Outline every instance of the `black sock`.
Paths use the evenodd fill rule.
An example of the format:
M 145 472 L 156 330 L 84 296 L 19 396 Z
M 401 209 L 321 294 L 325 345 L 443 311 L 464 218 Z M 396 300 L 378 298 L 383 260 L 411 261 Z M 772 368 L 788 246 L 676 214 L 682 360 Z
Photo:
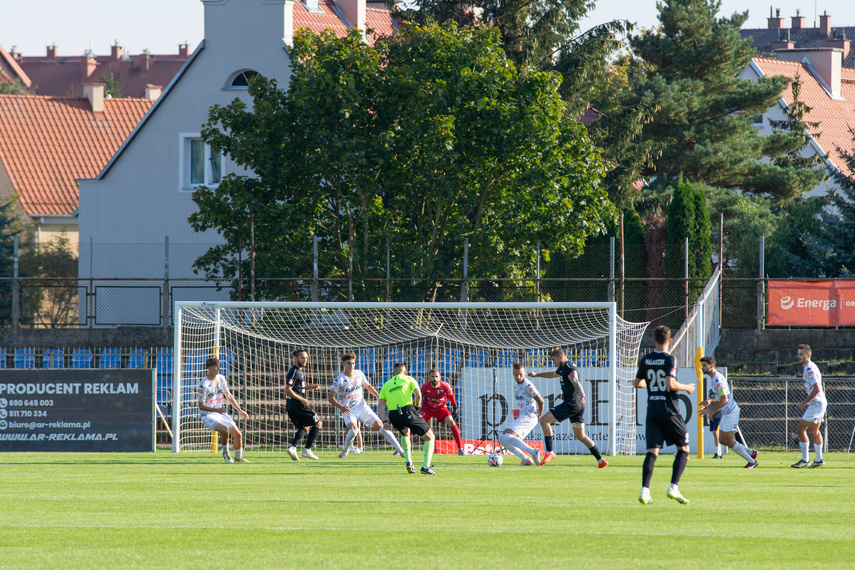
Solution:
M 306 443 L 306 449 L 310 449 L 314 446 L 317 436 L 319 432 L 319 428 L 316 426 L 312 426 L 308 433 L 308 437 Z
M 655 462 L 657 458 L 657 455 L 651 452 L 648 452 L 645 458 L 643 463 L 642 478 L 642 487 L 649 488 L 653 473 L 654 469 Z
M 545 448 L 547 453 L 551 453 L 553 450 L 553 436 L 544 436 L 544 438 Z
M 297 431 L 293 439 L 292 438 L 291 446 L 297 448 L 301 443 L 303 438 L 307 433 L 305 429 L 301 427 Z
M 675 457 L 672 469 L 672 474 L 671 483 L 674 485 L 678 485 L 682 474 L 687 464 L 689 453 L 686 451 L 678 450 Z
M 592 454 L 596 459 L 599 463 L 601 461 L 602 457 L 598 449 L 596 444 L 594 443 L 589 449 Z

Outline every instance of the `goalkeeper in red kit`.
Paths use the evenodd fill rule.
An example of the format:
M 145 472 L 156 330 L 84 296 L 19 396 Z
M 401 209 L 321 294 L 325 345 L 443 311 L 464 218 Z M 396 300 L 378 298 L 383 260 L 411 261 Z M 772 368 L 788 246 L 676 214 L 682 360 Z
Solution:
M 458 407 L 452 389 L 448 383 L 441 380 L 439 370 L 433 369 L 428 372 L 428 381 L 421 387 L 422 397 L 422 403 L 419 413 L 424 420 L 430 424 L 431 418 L 436 418 L 438 422 L 443 422 L 450 428 L 458 449 L 458 455 L 464 455 L 463 447 L 460 432 L 455 422 Z M 452 410 L 450 414 L 447 408 L 446 402 L 451 402 Z

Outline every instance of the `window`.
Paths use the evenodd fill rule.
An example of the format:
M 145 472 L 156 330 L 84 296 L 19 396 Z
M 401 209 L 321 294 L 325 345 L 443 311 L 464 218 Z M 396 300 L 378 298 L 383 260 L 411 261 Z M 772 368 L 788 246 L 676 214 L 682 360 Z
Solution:
M 249 79 L 254 76 L 258 75 L 258 72 L 251 70 L 244 70 L 234 75 L 231 80 L 226 85 L 228 89 L 247 89 L 249 84 Z
M 201 186 L 217 186 L 222 180 L 222 156 L 220 152 L 214 151 L 202 140 L 200 135 L 183 133 L 181 137 L 181 150 L 180 154 L 181 170 L 181 188 L 185 190 L 191 190 Z
M 755 114 L 753 118 L 753 124 L 756 126 L 762 126 L 763 122 L 763 114 Z

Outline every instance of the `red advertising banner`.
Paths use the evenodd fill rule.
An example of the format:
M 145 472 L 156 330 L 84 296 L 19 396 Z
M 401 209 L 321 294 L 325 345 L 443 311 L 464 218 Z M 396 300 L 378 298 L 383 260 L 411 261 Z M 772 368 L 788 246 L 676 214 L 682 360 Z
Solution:
M 508 454 L 508 452 L 498 443 L 491 440 L 478 441 L 472 440 L 463 440 L 464 451 L 467 455 L 472 454 L 488 454 L 494 452 L 501 454 Z M 437 439 L 435 443 L 435 453 L 441 454 L 458 455 L 458 450 L 454 440 L 443 440 Z M 542 441 L 526 440 L 525 443 L 532 447 L 539 449 L 543 452 L 544 448 Z
M 855 282 L 835 280 L 816 282 L 784 281 L 768 280 L 767 324 L 771 326 L 831 327 L 840 326 L 855 326 Z

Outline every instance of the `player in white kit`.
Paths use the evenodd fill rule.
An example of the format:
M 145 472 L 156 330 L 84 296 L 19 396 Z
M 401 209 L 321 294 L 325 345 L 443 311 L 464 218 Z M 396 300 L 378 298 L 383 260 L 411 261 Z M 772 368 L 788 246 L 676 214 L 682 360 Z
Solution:
M 513 366 L 513 375 L 515 383 L 514 390 L 515 405 L 518 411 L 518 417 L 499 437 L 499 441 L 504 448 L 521 458 L 521 466 L 540 465 L 541 455 L 540 450 L 532 447 L 525 443 L 524 439 L 537 424 L 544 410 L 544 400 L 532 382 L 526 378 L 526 374 L 523 364 L 516 362 Z
M 380 395 L 370 383 L 362 371 L 355 369 L 355 354 L 349 353 L 342 356 L 342 363 L 344 370 L 336 379 L 330 388 L 328 401 L 342 412 L 342 417 L 349 431 L 346 436 L 343 450 L 339 457 L 344 458 L 348 455 L 351 444 L 359 433 L 358 422 L 372 426 L 374 430 L 378 432 L 403 456 L 405 452 L 393 434 L 384 429 L 382 422 L 374 411 L 364 402 L 363 387 L 376 397 Z
M 226 412 L 224 400 L 229 402 L 239 413 L 241 417 L 245 419 L 249 417 L 247 413 L 241 409 L 234 397 L 228 389 L 225 377 L 219 373 L 219 360 L 215 358 L 208 358 L 206 362 L 207 376 L 200 380 L 197 389 L 199 411 L 201 420 L 205 426 L 219 433 L 218 439 L 225 463 L 233 463 L 229 450 L 228 442 L 230 435 L 233 440 L 236 461 L 242 463 L 249 463 L 242 455 L 243 449 L 242 433 L 235 422 Z
M 811 360 L 812 351 L 810 345 L 800 343 L 797 354 L 799 363 L 803 365 L 803 378 L 806 395 L 805 399 L 798 403 L 797 408 L 805 411 L 798 426 L 798 433 L 802 455 L 801 459 L 791 466 L 795 468 L 809 467 L 814 468 L 825 465 L 822 456 L 823 439 L 820 429 L 827 407 L 827 401 L 822 384 L 821 375 L 817 366 Z M 809 441 L 807 433 L 809 428 L 814 441 L 815 457 L 813 464 L 809 462 Z
M 745 468 L 752 469 L 758 466 L 756 459 L 758 452 L 745 446 L 737 441 L 735 436 L 737 431 L 740 414 L 740 409 L 733 397 L 728 383 L 721 372 L 715 369 L 715 359 L 709 355 L 700 359 L 703 372 L 710 377 L 712 383 L 711 390 L 715 392 L 717 399 L 714 404 L 710 405 L 699 412 L 700 416 L 707 415 L 711 420 L 718 411 L 722 412 L 719 425 L 720 435 L 720 441 L 747 461 Z

